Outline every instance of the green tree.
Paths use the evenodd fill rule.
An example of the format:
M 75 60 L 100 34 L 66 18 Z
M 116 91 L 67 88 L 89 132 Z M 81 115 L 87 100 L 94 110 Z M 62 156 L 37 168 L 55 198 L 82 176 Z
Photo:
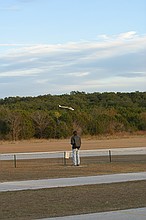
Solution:
M 43 111 L 37 111 L 32 114 L 32 119 L 34 124 L 35 132 L 35 136 L 39 138 L 44 138 L 45 136 L 45 131 L 48 126 L 50 121 L 48 113 L 47 113 Z
M 21 132 L 22 128 L 21 126 L 22 120 L 21 114 L 17 111 L 7 111 L 7 115 L 6 120 L 8 124 L 10 132 L 10 139 L 14 140 L 12 141 L 17 141 L 20 137 Z

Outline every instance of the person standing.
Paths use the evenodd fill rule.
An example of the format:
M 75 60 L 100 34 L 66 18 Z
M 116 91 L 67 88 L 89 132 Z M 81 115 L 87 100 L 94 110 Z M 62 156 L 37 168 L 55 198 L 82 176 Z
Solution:
M 74 131 L 72 136 L 71 138 L 72 152 L 73 165 L 75 166 L 79 166 L 80 165 L 80 161 L 79 150 L 81 146 L 81 138 L 77 133 L 77 131 Z

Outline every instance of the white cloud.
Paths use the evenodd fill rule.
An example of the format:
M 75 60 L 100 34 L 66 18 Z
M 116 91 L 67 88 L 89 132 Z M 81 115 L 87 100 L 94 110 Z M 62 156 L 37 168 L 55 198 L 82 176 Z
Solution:
M 111 49 L 117 49 L 117 52 L 125 51 L 126 47 L 136 49 L 140 48 L 141 50 L 141 46 L 145 46 L 146 35 L 142 36 L 138 36 L 135 31 L 130 31 L 132 32 L 123 33 L 119 35 L 107 38 L 111 40 L 107 41 L 95 41 L 91 42 L 87 41 L 75 42 L 69 42 L 65 44 L 57 44 L 53 45 L 41 44 L 32 45 L 26 44 L 0 44 L 0 47 L 6 46 L 7 47 L 13 47 L 13 49 L 9 48 L 8 52 L 9 56 L 28 56 L 33 54 L 38 55 L 43 55 L 47 54 L 52 56 L 60 53 L 66 55 L 64 54 L 72 53 L 73 56 L 75 52 L 76 53 L 85 53 L 82 55 L 86 55 L 85 51 L 86 52 L 91 53 L 95 52 L 110 51 L 111 56 L 112 56 Z M 130 43 L 129 40 L 125 42 L 124 39 L 131 39 Z
M 5 44 L 7 43 L 3 44 L 0 44 L 0 47 L 12 47 L 17 46 L 15 47 L 20 47 L 24 46 L 22 47 L 27 46 L 32 46 L 32 44 L 21 44 L 23 43 L 19 44 L 21 43 L 14 44 L 16 43 L 11 44 L 13 43 L 9 44 L 11 43 L 7 44 L 9 43 Z
M 1 72 L 0 74 L 0 78 L 1 78 L 4 77 L 2 78 L 9 77 L 13 77 L 20 76 L 18 77 L 22 76 L 25 77 L 23 76 L 35 75 L 41 72 L 40 70 L 33 68 L 35 69 L 30 69 L 29 72 L 26 68 L 26 70 L 19 70 L 11 71 Z
M 119 35 L 119 38 L 124 39 L 130 39 L 134 38 L 138 36 L 136 32 L 134 31 L 128 31 L 130 32 L 123 33 Z
M 146 63 L 145 56 L 146 58 L 146 35 L 140 36 L 134 31 L 128 31 L 130 32 L 120 34 L 116 36 L 110 36 L 106 37 L 106 35 L 99 41 L 93 41 L 69 42 L 65 44 L 57 44 L 53 45 L 41 44 L 31 45 L 27 44 L 1 44 L 0 48 L 4 46 L 5 50 L 0 50 L 0 79 L 5 83 L 9 81 L 13 82 L 17 76 L 19 86 L 24 87 L 24 78 L 25 82 L 30 89 L 27 89 L 31 96 L 31 91 L 37 95 L 42 93 L 57 93 L 61 91 L 65 93 L 74 90 L 81 90 L 88 91 L 102 89 L 108 90 L 113 88 L 113 90 L 124 89 L 128 90 L 128 83 L 130 91 L 133 83 L 133 90 L 140 90 L 144 88 L 143 83 L 145 81 Z M 18 91 L 17 86 L 17 82 L 15 82 L 16 88 L 16 95 L 21 95 L 21 90 Z M 138 85 L 135 82 L 135 78 L 137 81 L 137 77 L 139 77 Z M 29 80 L 29 77 L 33 77 L 32 81 Z M 22 81 L 20 78 L 23 76 Z M 33 88 L 31 87 L 33 82 Z
M 36 83 L 40 84 L 44 84 L 48 83 L 49 80 L 47 79 L 39 79 L 35 81 Z
M 75 72 L 71 73 L 68 73 L 69 76 L 79 77 L 83 77 L 89 75 L 91 73 L 87 72 Z
M 105 34 L 101 34 L 103 35 L 99 35 L 96 37 L 102 40 L 109 40 L 109 36 Z

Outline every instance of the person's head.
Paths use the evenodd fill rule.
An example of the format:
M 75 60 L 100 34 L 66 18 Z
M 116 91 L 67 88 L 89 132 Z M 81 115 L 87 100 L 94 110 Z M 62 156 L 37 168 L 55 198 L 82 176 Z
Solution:
M 77 130 L 73 131 L 73 135 L 77 135 L 77 131 L 75 131 Z

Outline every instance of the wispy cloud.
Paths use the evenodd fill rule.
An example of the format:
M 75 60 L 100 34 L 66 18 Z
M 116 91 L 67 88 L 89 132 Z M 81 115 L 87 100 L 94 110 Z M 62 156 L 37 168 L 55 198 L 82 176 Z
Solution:
M 73 73 L 68 73 L 69 76 L 79 77 L 83 77 L 89 75 L 91 73 L 87 72 L 71 72 Z
M 8 44 L 0 44 L 0 47 L 21 47 L 32 46 L 32 44 L 24 44 L 20 43 L 22 44 L 18 43 L 17 44 L 15 43 L 11 44 L 13 43 L 10 44 L 6 43 Z
M 129 32 L 123 33 L 118 36 L 122 39 L 132 39 L 138 36 L 136 32 L 135 31 L 131 31 Z
M 33 83 L 33 92 L 37 95 L 44 93 L 51 93 L 68 92 L 75 90 L 93 91 L 98 90 L 102 91 L 115 90 L 131 90 L 131 83 L 134 90 L 144 90 L 144 83 L 146 83 L 146 59 L 145 61 L 146 53 L 146 35 L 140 36 L 134 31 L 131 31 L 126 33 L 122 33 L 116 36 L 110 36 L 106 37 L 106 35 L 101 39 L 100 35 L 100 40 L 94 41 L 69 42 L 65 44 L 54 44 L 56 45 L 40 44 L 31 45 L 27 44 L 1 44 L 0 47 L 5 47 L 4 51 L 0 52 L 0 79 L 3 79 L 3 82 L 9 81 L 10 85 L 14 83 L 16 76 L 18 84 L 25 88 L 24 79 L 27 84 L 27 91 L 31 93 Z M 21 91 L 18 90 L 16 85 L 16 94 L 18 91 L 18 95 L 21 95 Z M 29 79 L 31 76 L 31 82 Z
M 41 72 L 39 70 L 34 68 L 35 69 L 29 69 L 29 72 L 28 69 L 23 69 L 25 70 L 20 69 L 22 70 L 18 69 L 20 70 L 10 71 L 5 71 L 0 73 L 0 77 L 2 78 L 2 77 L 6 78 L 4 77 L 13 77 L 20 76 L 18 77 L 23 76 L 24 77 L 25 76 L 29 76 L 29 75 L 33 76 L 38 74 L 39 73 Z
M 15 0 L 11 2 L 8 1 L 8 3 L 6 0 L 2 2 L 0 6 L 0 11 L 11 11 L 13 12 L 22 10 L 24 2 L 25 3 L 30 3 L 39 1 L 37 0 L 19 0 L 17 1 Z
M 22 8 L 20 6 L 13 4 L 12 5 L 0 6 L 0 11 L 18 11 Z

